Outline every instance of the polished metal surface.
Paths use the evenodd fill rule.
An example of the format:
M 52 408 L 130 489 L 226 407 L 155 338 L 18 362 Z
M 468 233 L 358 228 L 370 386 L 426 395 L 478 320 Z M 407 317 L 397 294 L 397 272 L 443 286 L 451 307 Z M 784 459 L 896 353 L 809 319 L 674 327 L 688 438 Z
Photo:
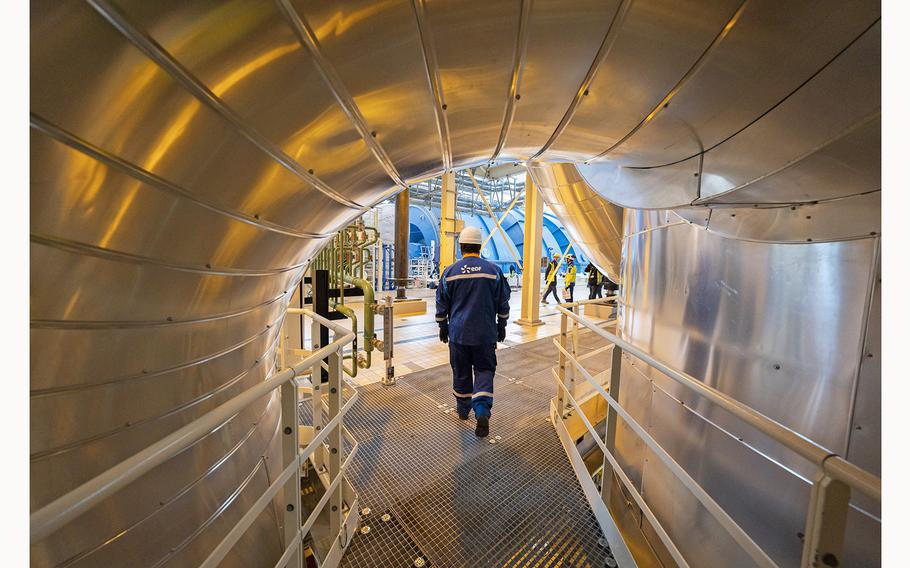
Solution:
M 557 198 L 591 252 L 606 234 L 610 253 L 594 263 L 621 280 L 633 301 L 626 324 L 632 337 L 650 337 L 692 320 L 707 321 L 737 297 L 758 285 L 753 266 L 731 269 L 729 249 L 713 245 L 712 229 L 737 237 L 759 263 L 792 259 L 800 273 L 778 269 L 768 290 L 707 334 L 678 335 L 666 345 L 710 354 L 709 362 L 742 347 L 739 366 L 717 368 L 719 382 L 739 376 L 738 391 L 768 405 L 785 395 L 744 377 L 771 358 L 801 345 L 819 357 L 798 365 L 804 391 L 851 411 L 859 423 L 877 418 L 863 389 L 854 393 L 840 344 L 866 329 L 852 302 L 811 313 L 788 294 L 802 281 L 864 296 L 859 278 L 875 239 L 859 239 L 863 230 L 878 231 L 879 3 L 795 1 L 784 10 L 769 1 L 515 0 L 511 2 L 248 0 L 217 1 L 37 0 L 31 3 L 31 506 L 37 508 L 190 421 L 236 391 L 266 377 L 274 367 L 274 340 L 290 294 L 306 265 L 333 232 L 405 184 L 457 167 L 527 160 L 577 162 L 579 175 L 601 196 L 622 206 L 657 209 L 706 203 L 708 233 L 667 212 L 632 216 L 627 225 L 647 232 L 628 239 L 619 270 L 615 269 L 615 216 L 594 219 L 607 205 L 578 192 Z M 31 547 L 35 565 L 197 565 L 274 476 L 276 401 L 265 400 L 115 496 L 83 519 Z M 263 515 L 228 559 L 226 565 L 272 565 L 281 549 L 280 513 Z M 656 276 L 669 266 L 681 270 L 700 259 L 720 277 L 675 288 Z M 748 223 L 714 218 L 726 208 L 799 204 L 798 210 L 750 211 Z M 641 253 L 661 230 L 684 235 L 673 248 L 656 247 L 645 265 Z M 817 436 L 813 415 L 784 404 L 797 426 Z M 797 241 L 853 239 L 851 243 L 767 245 L 741 239 Z M 783 326 L 766 344 L 747 343 L 773 323 Z M 765 307 L 782 298 L 792 313 L 785 318 L 780 305 L 765 325 Z M 677 297 L 687 290 L 701 302 L 686 313 Z M 864 364 L 859 384 L 875 382 L 877 369 Z M 834 299 L 822 294 L 804 299 L 811 307 Z M 795 334 L 809 317 L 813 340 Z M 845 425 L 825 435 L 847 440 Z M 802 273 L 810 261 L 826 268 Z
M 878 305 L 871 300 L 877 266 L 878 237 L 834 243 L 773 244 L 722 237 L 686 223 L 675 222 L 667 213 L 631 211 L 627 215 L 623 281 L 623 337 L 661 359 L 778 421 L 815 442 L 876 472 L 881 453 L 872 447 L 850 453 L 847 441 L 857 435 L 852 422 L 858 413 L 875 433 L 879 421 L 878 376 L 874 368 L 863 374 L 868 356 L 861 351 L 864 341 L 876 342 L 865 326 L 878 327 Z M 787 451 L 638 361 L 624 383 L 622 397 L 646 401 L 647 411 L 637 410 L 650 432 L 782 566 L 798 564 L 801 544 L 795 533 L 802 531 L 812 469 L 803 459 Z M 715 532 L 707 512 L 699 508 L 679 483 L 638 445 L 632 432 L 621 429 L 618 448 L 642 484 L 647 499 L 678 543 L 700 542 Z M 851 515 L 850 565 L 878 565 L 878 547 L 869 544 L 880 529 L 877 508 L 862 510 L 869 502 L 857 495 Z M 711 537 L 715 550 L 693 548 L 689 551 L 709 566 L 724 557 L 728 565 L 749 565 L 738 559 L 735 545 Z
M 880 189 L 880 63 L 880 24 L 877 4 L 841 3 L 832 11 L 829 3 L 799 2 L 794 12 L 783 12 L 771 3 L 744 2 L 721 41 L 711 44 L 712 51 L 697 72 L 676 86 L 643 120 L 597 159 L 574 156 L 591 162 L 579 165 L 579 171 L 602 195 L 623 206 L 641 208 L 673 208 L 693 202 L 798 203 L 858 194 Z M 807 30 L 798 12 L 824 10 L 826 26 L 816 25 Z M 634 8 L 626 20 L 634 22 Z
M 561 221 L 576 247 L 607 276 L 614 282 L 620 282 L 620 266 L 623 232 L 623 209 L 599 196 L 578 174 L 574 166 L 570 164 L 550 164 L 533 162 L 528 165 L 528 171 L 548 207 Z

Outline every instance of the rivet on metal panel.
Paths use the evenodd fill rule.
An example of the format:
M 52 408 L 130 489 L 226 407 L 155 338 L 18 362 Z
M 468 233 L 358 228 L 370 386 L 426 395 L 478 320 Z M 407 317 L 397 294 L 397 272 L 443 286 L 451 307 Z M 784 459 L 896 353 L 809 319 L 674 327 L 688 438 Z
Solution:
M 292 512 L 294 509 L 294 505 L 292 504 L 287 504 L 286 509 L 288 512 Z
M 333 505 L 331 508 L 332 512 L 337 512 L 338 508 L 336 505 Z
M 292 428 L 289 426 L 284 428 L 284 432 L 286 435 L 290 435 L 292 432 Z

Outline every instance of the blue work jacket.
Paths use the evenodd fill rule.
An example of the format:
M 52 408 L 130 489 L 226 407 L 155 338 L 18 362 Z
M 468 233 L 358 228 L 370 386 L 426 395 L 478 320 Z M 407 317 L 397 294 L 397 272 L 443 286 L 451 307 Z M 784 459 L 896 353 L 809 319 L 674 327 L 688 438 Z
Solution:
M 490 262 L 475 256 L 466 256 L 445 269 L 436 292 L 436 321 L 441 325 L 448 321 L 450 341 L 458 344 L 471 345 L 495 344 L 497 340 L 497 318 L 504 323 L 509 314 L 509 301 L 511 290 L 501 270 Z

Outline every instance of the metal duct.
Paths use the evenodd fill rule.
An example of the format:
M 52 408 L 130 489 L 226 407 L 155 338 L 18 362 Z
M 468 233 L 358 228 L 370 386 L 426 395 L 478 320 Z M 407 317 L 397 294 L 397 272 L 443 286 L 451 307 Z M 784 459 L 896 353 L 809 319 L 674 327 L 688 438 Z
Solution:
M 620 282 L 620 269 L 623 217 L 623 208 L 611 203 L 593 191 L 580 175 L 573 164 L 546 164 L 533 162 L 528 165 L 528 169 L 545 202 L 564 225 L 574 244 L 606 275 L 614 282 Z
M 877 301 L 880 239 L 876 237 L 833 243 L 771 244 L 722 237 L 681 222 L 662 212 L 629 211 L 625 228 L 622 336 L 675 368 L 688 373 L 870 471 L 880 471 L 880 446 L 871 440 L 880 427 L 879 347 L 875 337 L 880 325 L 880 306 Z M 801 458 L 636 359 L 623 374 L 620 398 L 632 405 L 634 418 L 649 426 L 649 432 L 681 464 L 782 567 L 799 565 L 806 510 L 813 469 Z M 747 566 L 752 563 L 661 462 L 653 457 L 630 428 L 621 427 L 617 447 L 645 498 L 693 565 Z M 853 495 L 844 566 L 880 566 L 881 510 L 862 495 Z
M 802 186 L 842 196 L 868 185 L 870 158 L 849 164 L 864 169 L 848 179 L 825 166 L 844 153 L 833 141 L 822 160 L 803 160 L 807 167 L 785 170 L 790 162 L 829 141 L 869 139 L 860 122 L 878 109 L 878 1 L 844 3 L 804 0 L 786 5 L 738 0 L 525 0 L 513 3 L 481 2 L 258 0 L 34 0 L 30 17 L 31 195 L 31 507 L 38 508 L 208 410 L 273 371 L 276 333 L 295 282 L 327 236 L 404 183 L 493 159 L 622 163 L 647 206 L 664 207 L 653 195 L 685 196 L 674 205 L 716 196 L 780 172 L 795 174 L 771 189 L 789 194 Z M 197 565 L 275 475 L 276 401 L 269 399 L 232 419 L 173 461 L 166 463 L 66 528 L 31 547 L 35 566 Z M 224 564 L 230 566 L 272 565 L 280 548 L 279 515 L 267 510 Z

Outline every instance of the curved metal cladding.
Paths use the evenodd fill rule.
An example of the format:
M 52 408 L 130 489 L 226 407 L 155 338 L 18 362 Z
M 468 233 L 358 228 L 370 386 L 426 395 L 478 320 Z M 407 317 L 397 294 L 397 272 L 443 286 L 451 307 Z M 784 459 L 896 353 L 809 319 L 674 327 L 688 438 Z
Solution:
M 880 472 L 880 397 L 878 330 L 880 326 L 879 285 L 879 237 L 824 243 L 778 244 L 724 237 L 680 221 L 673 213 L 628 210 L 624 248 L 622 335 L 662 359 L 872 472 Z M 802 543 L 796 534 L 803 532 L 813 468 L 800 458 L 658 373 L 637 359 L 623 374 L 620 398 L 634 408 L 633 414 L 672 455 L 782 567 L 799 565 Z M 720 527 L 659 460 L 651 458 L 633 430 L 622 427 L 617 444 L 622 460 L 657 516 L 693 565 L 714 565 L 719 557 L 727 560 L 723 565 L 752 566 Z M 880 566 L 880 506 L 854 494 L 843 566 Z
M 878 2 L 792 1 L 784 11 L 772 3 L 732 0 L 547 0 L 504 2 L 351 1 L 342 4 L 301 0 L 162 0 L 37 0 L 31 4 L 31 506 L 37 509 L 265 377 L 274 366 L 276 337 L 290 290 L 328 235 L 409 181 L 492 160 L 622 162 L 622 177 L 654 207 L 746 199 L 741 186 L 772 193 L 780 200 L 847 197 L 870 180 L 850 169 L 874 161 L 874 154 L 854 155 L 856 141 L 876 144 Z M 197 565 L 274 477 L 277 400 L 267 398 L 227 422 L 194 446 L 31 549 L 35 565 Z M 267 509 L 225 563 L 230 566 L 272 565 L 282 546 L 277 512 Z M 686 199 L 657 201 L 666 192 Z
M 573 242 L 596 266 L 614 282 L 619 282 L 622 238 L 623 208 L 607 201 L 591 189 L 572 164 L 550 164 L 530 163 L 528 169 L 545 202 L 564 224 Z

